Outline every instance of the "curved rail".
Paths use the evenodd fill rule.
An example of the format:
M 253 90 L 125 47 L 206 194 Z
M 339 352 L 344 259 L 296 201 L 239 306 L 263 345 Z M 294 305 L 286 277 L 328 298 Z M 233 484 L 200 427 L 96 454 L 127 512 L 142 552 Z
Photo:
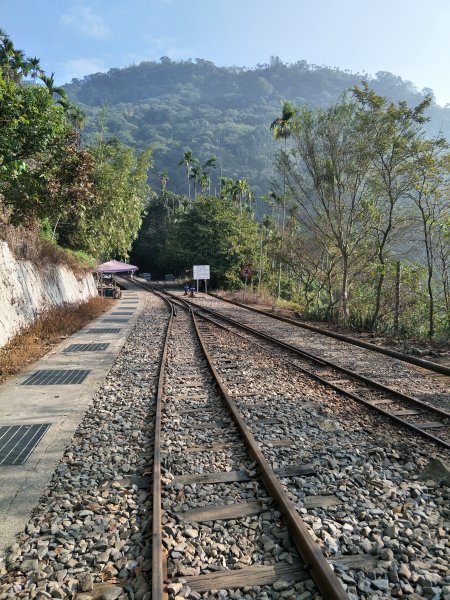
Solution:
M 209 313 L 274 344 L 282 347 L 313 362 L 328 366 L 366 384 L 389 394 L 403 401 L 429 411 L 446 419 L 450 418 L 449 412 L 430 405 L 412 396 L 407 395 L 397 390 L 372 379 L 356 373 L 332 362 L 302 350 L 296 347 L 239 322 L 212 309 L 204 307 L 183 299 L 185 303 L 196 307 L 196 312 L 201 311 Z M 323 384 L 327 385 L 374 410 L 420 435 L 446 448 L 450 448 L 450 443 L 417 426 L 403 418 L 375 405 L 356 394 L 332 382 L 309 370 L 291 363 L 296 367 Z M 239 306 L 266 315 L 264 311 L 253 309 L 234 301 L 226 301 Z M 285 317 L 274 316 L 276 319 L 301 326 L 296 322 Z M 164 289 L 164 293 L 180 302 L 179 297 Z M 210 294 L 214 297 L 221 299 L 218 295 Z
M 362 375 L 353 372 L 330 361 L 318 357 L 262 332 L 258 331 L 247 325 L 243 324 L 212 309 L 206 308 L 192 303 L 196 310 L 196 314 L 203 311 L 213 315 L 271 343 L 284 348 L 313 362 L 328 366 L 368 385 L 392 395 L 403 401 L 434 413 L 446 419 L 450 418 L 450 413 L 446 411 L 432 406 L 422 401 Z M 374 410 L 428 439 L 446 448 L 450 448 L 450 443 L 432 434 L 397 415 L 377 406 L 358 395 L 336 384 L 305 368 L 292 363 L 296 367 L 323 384 L 327 385 Z M 173 296 L 170 292 L 165 291 L 164 293 Z M 183 300 L 186 304 L 192 304 Z M 178 297 L 174 296 L 179 301 Z
M 359 340 L 356 338 L 333 332 L 279 315 L 273 314 L 263 310 L 228 299 L 222 297 L 216 294 L 208 293 L 213 297 L 268 317 L 294 325 L 347 343 L 364 348 L 368 350 L 383 354 L 401 361 L 410 363 L 420 367 L 443 375 L 450 376 L 450 368 L 436 363 L 404 354 L 394 350 Z
M 165 557 L 162 542 L 162 522 L 161 499 L 161 424 L 164 371 L 167 360 L 168 342 L 171 334 L 173 319 L 176 315 L 176 311 L 172 303 L 161 294 L 156 294 L 160 297 L 167 303 L 171 311 L 167 328 L 159 370 L 157 389 L 154 440 L 153 477 L 153 491 L 152 500 L 153 504 L 152 525 L 152 596 L 153 600 L 166 600 L 168 596 L 164 589 L 165 570 L 164 566 L 165 562 Z
M 196 319 L 196 315 L 189 303 L 180 298 L 176 298 L 177 302 L 181 303 L 189 312 L 193 320 L 196 333 L 211 372 L 218 386 L 219 391 L 243 438 L 249 449 L 251 455 L 258 465 L 261 478 L 266 488 L 276 502 L 289 527 L 289 532 L 300 555 L 319 589 L 327 600 L 348 600 L 348 596 L 323 554 L 310 535 L 306 526 L 285 492 L 278 478 L 273 471 L 241 414 L 237 405 L 223 384 L 220 375 L 214 366 L 211 357 L 203 340 Z
M 173 301 L 185 307 L 191 313 L 197 335 L 210 368 L 223 398 L 254 459 L 258 464 L 262 479 L 268 491 L 276 501 L 288 524 L 295 544 L 307 567 L 320 590 L 327 599 L 348 600 L 348 596 L 320 550 L 313 541 L 303 521 L 284 491 L 277 477 L 264 457 L 252 433 L 242 417 L 236 404 L 222 383 L 221 378 L 213 364 L 196 322 L 196 317 L 205 318 L 200 311 L 215 313 L 216 311 L 197 306 L 166 291 L 159 293 L 143 284 L 141 287 L 155 293 L 166 300 L 172 307 L 171 323 L 175 312 Z M 158 476 L 159 488 L 159 495 L 154 497 L 154 505 L 158 499 L 159 522 L 155 523 L 155 506 L 154 506 L 153 557 L 154 569 L 159 567 L 159 573 L 153 570 L 153 597 L 158 600 L 167 597 L 159 594 L 164 594 L 163 557 L 161 532 L 158 536 L 156 527 L 161 527 L 161 501 L 160 478 Z M 430 435 L 382 409 L 378 408 L 356 395 L 331 383 L 317 375 L 295 365 L 315 378 L 335 388 L 353 398 L 378 410 L 389 417 L 440 443 L 443 441 Z M 271 338 L 272 341 L 305 356 L 304 352 L 241 324 L 219 314 L 216 315 L 263 338 Z M 162 381 L 163 375 L 160 371 L 158 390 L 159 426 L 160 431 Z M 331 363 L 310 355 L 311 358 L 325 364 L 335 366 Z M 155 579 L 160 582 L 160 588 L 156 589 Z M 156 433 L 157 427 L 155 423 L 155 450 L 156 448 Z M 154 476 L 158 468 L 155 463 L 154 468 Z M 154 480 L 154 494 L 157 486 Z M 171 302 L 166 297 L 171 295 Z M 346 371 L 354 377 L 353 373 Z M 161 566 L 156 565 L 157 560 Z M 197 310 L 193 310 L 194 305 Z M 166 356 L 166 351 L 162 363 Z

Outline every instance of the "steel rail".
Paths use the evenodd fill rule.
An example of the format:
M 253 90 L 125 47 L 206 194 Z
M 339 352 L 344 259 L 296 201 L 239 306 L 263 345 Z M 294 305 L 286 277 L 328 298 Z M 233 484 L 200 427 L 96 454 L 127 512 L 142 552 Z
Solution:
M 163 350 L 159 367 L 156 402 L 155 428 L 154 435 L 153 477 L 152 500 L 153 507 L 152 520 L 152 600 L 165 600 L 169 597 L 165 590 L 165 556 L 162 543 L 162 520 L 161 471 L 161 427 L 162 405 L 163 386 L 165 367 L 167 360 L 168 344 L 172 329 L 173 322 L 176 312 L 172 303 L 164 295 L 153 292 L 160 297 L 168 304 L 171 311 L 165 337 Z
M 405 402 L 409 402 L 445 418 L 450 418 L 450 413 L 425 403 L 413 397 L 408 396 L 391 388 L 362 375 L 356 374 L 344 368 L 310 354 L 286 343 L 238 322 L 215 311 L 192 304 L 191 305 L 196 307 L 195 313 L 199 316 L 205 319 L 204 315 L 198 314 L 202 311 L 208 312 L 243 329 L 248 331 L 252 334 L 262 338 L 287 349 L 306 358 L 311 361 L 318 362 L 341 371 L 352 377 L 360 380 L 367 384 L 394 395 Z M 330 387 L 365 405 L 426 438 L 446 448 L 450 448 L 450 443 L 420 428 L 400 417 L 382 408 L 371 403 L 360 396 L 333 383 L 309 370 L 294 363 L 290 363 L 295 367 L 321 383 Z
M 203 311 L 211 314 L 249 332 L 250 333 L 288 350 L 303 357 L 312 362 L 315 362 L 334 369 L 343 373 L 354 379 L 360 380 L 366 384 L 394 396 L 399 399 L 439 415 L 444 418 L 450 418 L 450 412 L 444 410 L 430 405 L 414 397 L 403 393 L 387 385 L 383 384 L 363 375 L 352 371 L 344 367 L 310 353 L 251 327 L 224 315 L 212 309 L 202 307 L 194 304 L 196 308 L 196 312 Z M 322 379 L 323 382 L 333 386 L 328 380 Z M 338 389 L 345 391 L 342 387 Z
M 311 537 L 305 525 L 294 506 L 285 493 L 279 481 L 261 451 L 253 435 L 242 417 L 236 404 L 223 384 L 220 375 L 212 363 L 211 357 L 203 340 L 195 317 L 199 317 L 214 323 L 217 327 L 224 327 L 192 309 L 194 304 L 175 296 L 176 300 L 190 312 L 198 338 L 212 373 L 216 381 L 221 394 L 227 405 L 237 426 L 244 438 L 252 456 L 258 464 L 261 477 L 266 487 L 275 499 L 289 526 L 295 545 L 318 587 L 326 600 L 348 600 L 348 596 L 320 550 Z M 443 441 L 404 421 L 400 418 L 374 406 L 358 396 L 285 359 L 282 359 L 310 375 L 317 380 L 377 410 L 388 417 L 397 421 L 441 444 Z M 162 537 L 159 538 L 156 548 L 162 565 Z M 250 328 L 239 323 L 234 323 L 238 326 L 253 332 Z M 165 290 L 163 294 L 157 292 L 157 296 L 173 295 Z M 294 349 L 276 339 L 272 338 L 274 342 Z M 262 337 L 270 337 L 258 332 L 254 332 Z M 163 585 L 162 567 L 161 568 L 161 581 Z M 320 359 L 312 357 L 320 362 L 325 362 Z M 158 600 L 161 596 L 152 596 Z M 224 315 L 218 315 L 221 319 Z M 161 506 L 159 501 L 159 512 Z M 197 306 L 201 310 L 205 310 Z
M 284 357 L 281 357 L 271 351 L 272 355 L 297 369 L 321 383 L 331 388 L 376 411 L 421 435 L 440 445 L 450 449 L 450 443 L 431 434 L 398 416 L 385 410 L 373 404 L 369 401 L 354 393 L 338 385 L 327 380 L 313 372 Z M 221 328 L 230 333 L 248 341 L 246 337 L 221 324 L 216 322 L 211 318 L 196 312 L 197 316 L 207 321 L 212 323 L 217 327 Z M 267 352 L 267 348 L 259 344 L 253 343 Z
M 356 338 L 333 332 L 279 315 L 273 314 L 263 310 L 228 299 L 222 297 L 216 294 L 209 292 L 210 296 L 263 315 L 277 320 L 292 324 L 298 327 L 302 328 L 354 345 L 379 353 L 386 355 L 392 358 L 418 366 L 424 369 L 448 376 L 450 376 L 450 368 L 443 365 L 401 353 L 397 351 L 359 340 Z
M 313 362 L 320 363 L 342 372 L 351 377 L 359 380 L 386 393 L 391 394 L 401 400 L 417 406 L 445 418 L 450 418 L 450 413 L 446 411 L 430 405 L 413 397 L 359 374 L 302 350 L 239 322 L 216 311 L 181 298 L 165 289 L 164 293 L 178 301 L 195 308 L 196 315 L 201 311 L 212 314 L 225 321 L 230 323 L 274 344 L 280 346 Z M 356 401 L 361 403 L 418 434 L 446 448 L 450 448 L 450 443 L 418 427 L 399 416 L 371 403 L 360 396 L 335 384 L 307 369 L 298 365 L 291 363 L 297 368 L 321 383 L 328 386 L 337 391 L 346 395 Z
M 311 537 L 306 526 L 296 510 L 294 505 L 287 496 L 279 480 L 268 463 L 250 429 L 241 415 L 237 405 L 224 386 L 219 373 L 214 366 L 206 345 L 203 340 L 193 310 L 189 308 L 197 335 L 210 369 L 216 381 L 221 394 L 231 414 L 249 449 L 250 454 L 259 466 L 259 473 L 265 486 L 278 505 L 289 527 L 289 532 L 299 553 L 316 584 L 326 600 L 349 600 L 348 595 L 318 546 Z

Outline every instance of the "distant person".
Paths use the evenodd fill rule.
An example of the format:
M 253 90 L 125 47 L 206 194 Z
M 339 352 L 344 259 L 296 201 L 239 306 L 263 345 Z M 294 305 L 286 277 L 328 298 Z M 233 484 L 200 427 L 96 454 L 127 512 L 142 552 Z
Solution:
M 196 287 L 195 289 L 195 284 L 191 284 L 189 288 L 190 290 L 190 297 L 195 297 L 194 294 Z
M 184 286 L 184 296 L 187 296 L 190 289 L 189 283 L 187 281 Z

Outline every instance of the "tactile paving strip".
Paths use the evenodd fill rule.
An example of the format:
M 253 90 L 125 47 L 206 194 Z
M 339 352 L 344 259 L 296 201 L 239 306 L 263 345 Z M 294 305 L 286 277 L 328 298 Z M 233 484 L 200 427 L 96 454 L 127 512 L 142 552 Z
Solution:
M 58 385 L 77 384 L 81 384 L 90 372 L 90 370 L 73 369 L 71 370 L 54 370 L 39 370 L 35 372 L 24 381 L 21 385 Z
M 93 329 L 89 329 L 86 333 L 91 334 L 115 334 L 120 332 L 122 330 L 119 328 L 91 328 Z
M 126 323 L 130 320 L 129 319 L 115 318 L 106 318 L 101 320 L 103 321 L 101 322 L 108 323 Z
M 84 344 L 73 344 L 64 350 L 65 353 L 72 352 L 79 352 L 100 351 L 104 351 L 109 345 L 109 343 L 88 343 Z
M 22 425 L 0 426 L 0 465 L 23 465 L 29 457 L 50 426 L 50 424 L 33 424 L 29 425 Z

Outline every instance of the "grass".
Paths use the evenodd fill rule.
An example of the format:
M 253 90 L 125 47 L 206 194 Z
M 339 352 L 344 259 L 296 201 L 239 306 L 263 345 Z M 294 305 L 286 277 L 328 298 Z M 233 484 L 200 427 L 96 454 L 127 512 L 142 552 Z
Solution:
M 225 298 L 246 304 L 268 308 L 273 311 L 276 310 L 283 314 L 283 311 L 294 312 L 300 310 L 300 306 L 296 303 L 292 301 L 277 298 L 271 295 L 267 289 L 261 288 L 260 294 L 253 292 L 249 289 L 245 291 L 242 289 L 235 291 L 222 293 Z
M 38 221 L 28 224 L 27 227 L 11 225 L 0 203 L 0 241 L 6 242 L 13 256 L 20 261 L 31 261 L 39 271 L 45 271 L 49 265 L 63 265 L 73 271 L 75 275 L 81 277 L 94 269 L 97 263 L 96 259 L 81 251 L 76 251 L 59 247 L 56 242 L 49 239 L 49 232 L 44 230 Z
M 115 305 L 116 301 L 108 298 L 95 297 L 86 302 L 75 305 L 68 305 L 61 307 L 55 307 L 43 312 L 33 324 L 23 329 L 3 347 L 0 350 L 0 383 L 20 372 L 25 367 L 43 356 L 52 348 L 64 339 L 77 331 Z

